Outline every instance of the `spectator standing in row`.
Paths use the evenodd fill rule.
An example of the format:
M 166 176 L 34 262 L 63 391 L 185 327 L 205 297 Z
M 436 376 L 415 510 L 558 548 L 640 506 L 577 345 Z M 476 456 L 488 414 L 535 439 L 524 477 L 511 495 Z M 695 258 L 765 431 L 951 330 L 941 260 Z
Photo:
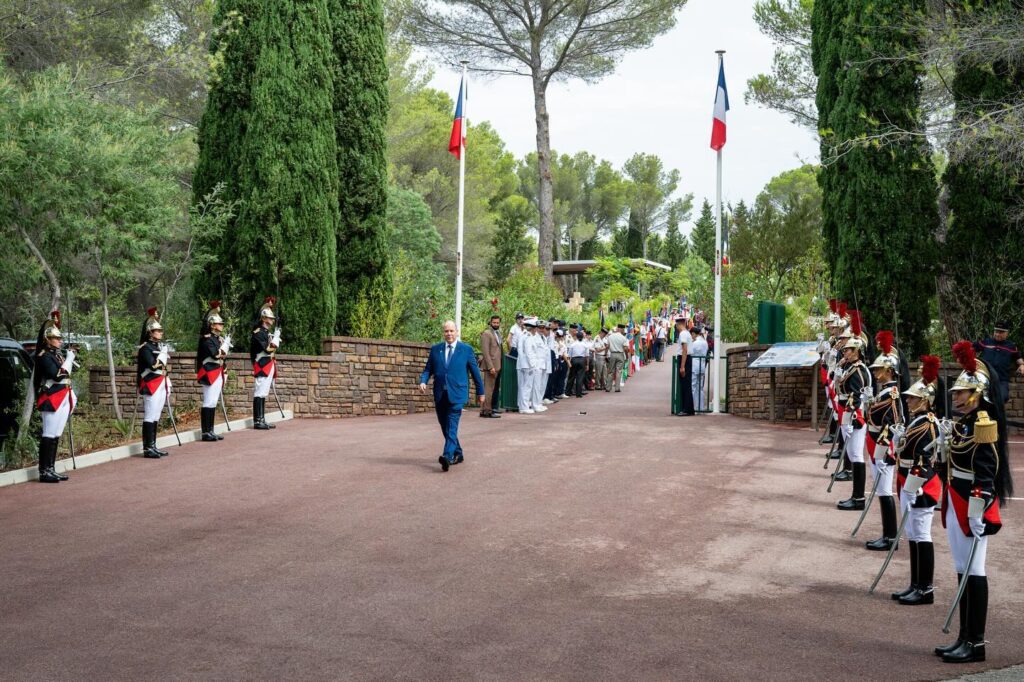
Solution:
M 601 328 L 597 337 L 594 341 L 593 348 L 593 356 L 595 379 L 595 389 L 608 391 L 607 371 L 608 363 L 608 352 L 609 346 L 607 338 L 608 336 L 608 328 Z
M 626 361 L 626 350 L 628 341 L 624 333 L 625 325 L 621 323 L 616 326 L 615 331 L 608 335 L 609 366 L 608 370 L 611 375 L 611 387 L 613 387 L 615 392 L 620 392 L 621 388 L 622 374 Z
M 525 317 L 523 313 L 520 312 L 515 315 L 515 323 L 510 329 L 506 340 L 509 348 L 509 355 L 512 357 L 518 357 L 518 344 L 519 340 L 526 332 L 524 323 Z
M 993 335 L 975 344 L 977 354 L 995 370 L 1001 396 L 1004 404 L 1009 400 L 1009 384 L 1012 371 L 1024 377 L 1024 359 L 1015 343 L 1008 339 L 1010 323 L 1002 321 L 995 325 Z
M 692 342 L 690 348 L 693 369 L 691 382 L 693 399 L 695 410 L 701 412 L 706 411 L 705 380 L 708 375 L 708 344 L 703 334 L 703 330 L 696 324 L 690 331 Z
M 480 417 L 487 418 L 497 418 L 501 416 L 495 412 L 497 400 L 503 354 L 500 326 L 500 315 L 491 315 L 488 328 L 483 331 L 480 338 L 481 360 L 481 368 L 483 376 L 485 391 L 484 399 L 481 403 Z
M 583 389 L 587 372 L 588 349 L 583 331 L 578 331 L 574 340 L 569 345 L 569 356 L 573 374 L 574 382 L 570 388 L 571 394 L 578 398 L 582 398 L 583 394 Z
M 655 346 L 655 358 L 657 362 L 663 362 L 664 358 L 664 351 L 667 343 L 668 335 L 667 321 L 659 321 L 656 331 Z
M 691 346 L 693 341 L 692 336 L 687 329 L 688 325 L 685 316 L 676 319 L 677 330 L 680 338 L 680 365 L 679 370 L 681 397 L 681 410 L 678 416 L 690 416 L 694 414 L 694 406 L 692 384 L 693 375 Z

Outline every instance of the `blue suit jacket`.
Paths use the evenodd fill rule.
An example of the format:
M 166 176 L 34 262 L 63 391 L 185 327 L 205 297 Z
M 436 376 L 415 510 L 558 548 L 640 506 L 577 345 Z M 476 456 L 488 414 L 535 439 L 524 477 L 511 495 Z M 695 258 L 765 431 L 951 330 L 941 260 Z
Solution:
M 431 376 L 434 378 L 433 395 L 436 403 L 447 392 L 448 401 L 454 406 L 460 407 L 469 401 L 469 374 L 472 373 L 478 396 L 483 396 L 484 387 L 474 352 L 471 346 L 457 340 L 447 367 L 445 363 L 445 343 L 439 343 L 432 347 L 425 367 L 420 379 L 420 383 L 427 384 Z

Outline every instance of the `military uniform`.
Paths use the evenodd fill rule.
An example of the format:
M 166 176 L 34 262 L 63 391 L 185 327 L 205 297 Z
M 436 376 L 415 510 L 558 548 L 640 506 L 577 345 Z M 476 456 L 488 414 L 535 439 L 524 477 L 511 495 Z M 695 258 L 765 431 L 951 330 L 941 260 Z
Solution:
M 216 409 L 221 397 L 226 377 L 226 358 L 230 350 L 230 337 L 223 338 L 213 330 L 211 325 L 223 325 L 223 320 L 220 314 L 220 301 L 211 301 L 209 310 L 204 314 L 196 353 L 196 379 L 202 390 L 201 425 L 202 441 L 209 442 L 222 441 L 223 437 L 215 433 L 215 423 Z
M 898 379 L 900 375 L 900 358 L 892 342 L 892 332 L 881 331 L 875 336 L 881 350 L 869 369 L 878 373 L 879 387 L 866 413 L 867 429 L 867 451 L 873 466 L 873 475 L 877 482 L 875 489 L 882 522 L 882 537 L 866 543 L 867 550 L 887 551 L 895 540 L 898 525 L 895 501 L 893 497 L 893 479 L 896 460 L 893 433 L 905 424 L 904 412 Z
M 42 431 L 39 447 L 38 474 L 39 482 L 54 483 L 69 479 L 65 474 L 56 472 L 55 465 L 59 441 L 77 403 L 77 398 L 71 384 L 71 375 L 74 369 L 75 352 L 70 349 L 66 351 L 51 346 L 49 340 L 62 338 L 59 311 L 53 311 L 40 328 L 35 353 L 33 381 L 37 399 L 36 408 L 41 413 Z
M 277 319 L 272 309 L 276 303 L 276 297 L 267 297 L 259 312 L 250 340 L 250 356 L 254 378 L 253 401 L 253 412 L 254 430 L 265 430 L 277 428 L 265 420 L 265 404 L 276 375 L 276 362 L 275 353 L 281 342 L 279 329 L 272 334 L 270 331 Z
M 850 361 L 837 385 L 837 400 L 842 409 L 841 429 L 845 443 L 845 453 L 850 463 L 853 488 L 850 498 L 837 503 L 837 508 L 843 510 L 860 510 L 864 508 L 865 498 L 865 481 L 866 473 L 864 456 L 866 433 L 863 409 L 865 394 L 870 395 L 871 387 L 870 372 L 858 355 L 855 360 Z M 859 334 L 859 329 L 854 329 L 855 335 L 847 339 L 844 344 L 844 353 L 848 349 L 863 352 L 865 345 Z
M 157 425 L 171 389 L 171 384 L 167 369 L 169 353 L 165 345 L 153 339 L 153 333 L 163 329 L 159 321 L 159 314 L 156 308 L 150 308 L 143 324 L 137 354 L 137 380 L 138 390 L 143 402 L 143 421 L 142 428 L 144 457 L 154 459 L 167 456 L 168 452 L 158 449 L 156 445 Z

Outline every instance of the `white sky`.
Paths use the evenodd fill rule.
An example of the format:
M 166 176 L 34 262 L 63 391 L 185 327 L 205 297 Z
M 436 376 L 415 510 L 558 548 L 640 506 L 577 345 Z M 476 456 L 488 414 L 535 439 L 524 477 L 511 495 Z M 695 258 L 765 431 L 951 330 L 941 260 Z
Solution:
M 812 136 L 772 110 L 743 104 L 747 78 L 769 70 L 775 46 L 761 34 L 753 20 L 753 0 L 690 0 L 679 14 L 676 28 L 657 39 L 650 49 L 626 54 L 615 73 L 593 86 L 576 81 L 552 83 L 548 92 L 552 147 L 561 154 L 588 151 L 620 168 L 634 152 L 657 153 L 668 167 L 681 170 L 680 193 L 693 192 L 696 215 L 703 197 L 715 202 L 715 154 L 709 146 L 717 72 L 716 49 L 726 49 L 725 70 L 731 106 L 728 116 L 728 141 L 723 151 L 723 201 L 752 200 L 772 176 L 818 158 L 818 148 Z M 490 121 L 517 158 L 536 149 L 532 93 L 528 77 L 505 76 L 491 80 L 474 79 L 468 110 L 470 122 Z M 431 86 L 457 95 L 459 74 L 439 68 Z M 472 154 L 471 127 L 467 153 Z

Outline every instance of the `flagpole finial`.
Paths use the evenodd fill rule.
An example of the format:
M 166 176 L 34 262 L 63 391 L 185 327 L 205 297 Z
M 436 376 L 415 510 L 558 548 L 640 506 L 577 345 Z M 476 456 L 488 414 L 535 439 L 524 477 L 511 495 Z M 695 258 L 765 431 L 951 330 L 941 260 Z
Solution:
M 726 50 L 716 50 L 715 53 L 719 55 L 724 55 L 726 52 Z

